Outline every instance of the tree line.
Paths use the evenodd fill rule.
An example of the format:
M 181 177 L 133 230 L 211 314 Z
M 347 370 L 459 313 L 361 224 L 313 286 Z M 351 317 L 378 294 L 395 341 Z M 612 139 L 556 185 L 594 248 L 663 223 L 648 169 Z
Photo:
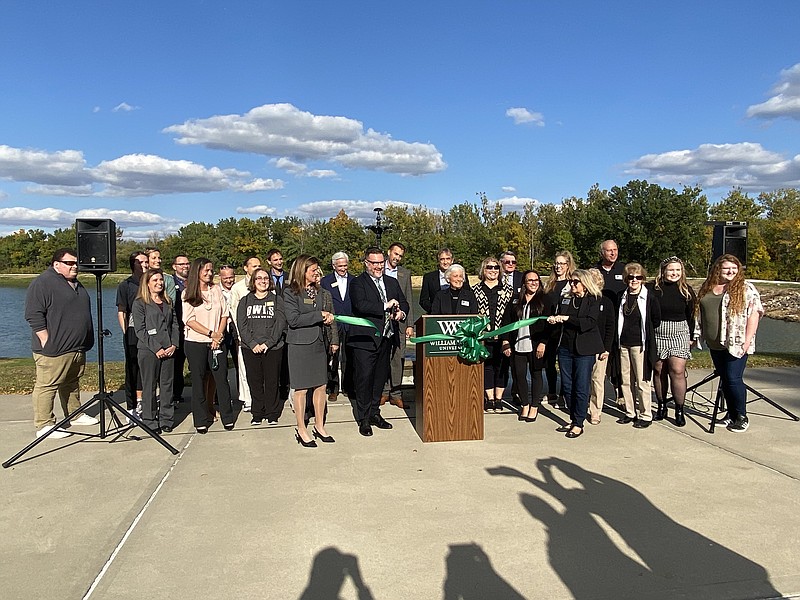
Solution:
M 675 254 L 685 261 L 689 276 L 705 276 L 711 259 L 712 228 L 707 221 L 748 221 L 748 278 L 798 280 L 800 271 L 800 190 L 782 189 L 752 196 L 735 187 L 718 203 L 710 206 L 700 187 L 669 188 L 639 180 L 606 190 L 593 186 L 584 198 L 570 197 L 557 204 L 529 204 L 513 212 L 505 212 L 502 205 L 490 202 L 484 193 L 478 193 L 475 201 L 464 201 L 443 212 L 420 207 L 388 206 L 382 215 L 392 228 L 383 234 L 382 246 L 398 241 L 407 247 L 404 263 L 416 276 L 436 268 L 436 249 L 447 246 L 469 273 L 475 273 L 483 257 L 511 250 L 517 255 L 519 267 L 548 271 L 556 250 L 570 250 L 580 266 L 588 267 L 598 261 L 598 244 L 608 238 L 618 241 L 621 259 L 641 262 L 654 274 L 661 260 Z M 210 257 L 216 265 L 228 264 L 240 267 L 247 256 L 256 255 L 264 260 L 270 247 L 280 249 L 288 263 L 301 253 L 316 255 L 327 265 L 333 252 L 342 250 L 357 259 L 366 247 L 375 243 L 375 235 L 343 210 L 331 219 L 301 219 L 297 217 L 224 218 L 215 224 L 195 221 L 181 228 L 177 233 L 142 243 L 125 239 L 121 228 L 117 233 L 118 270 L 126 273 L 128 253 L 152 245 L 159 248 L 167 266 L 176 254 Z M 57 247 L 75 247 L 75 225 L 48 233 L 40 229 L 21 230 L 0 238 L 0 263 L 4 272 L 41 272 Z M 359 260 L 353 260 L 354 272 L 360 270 Z

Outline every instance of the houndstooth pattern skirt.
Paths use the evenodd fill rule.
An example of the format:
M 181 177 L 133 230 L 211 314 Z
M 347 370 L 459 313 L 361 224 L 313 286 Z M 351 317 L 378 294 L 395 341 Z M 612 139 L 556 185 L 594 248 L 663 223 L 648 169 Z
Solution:
M 689 349 L 689 329 L 686 321 L 662 321 L 660 325 L 655 330 L 655 338 L 659 359 L 663 360 L 670 357 L 677 357 L 687 359 L 691 359 L 691 353 Z

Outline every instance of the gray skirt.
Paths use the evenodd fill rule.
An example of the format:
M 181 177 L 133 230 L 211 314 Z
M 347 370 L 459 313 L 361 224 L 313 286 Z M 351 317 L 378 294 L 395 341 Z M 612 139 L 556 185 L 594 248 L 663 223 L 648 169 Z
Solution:
M 327 352 L 322 338 L 321 337 L 311 344 L 288 344 L 288 361 L 290 385 L 294 389 L 305 389 L 314 388 L 327 384 Z
M 655 338 L 659 359 L 663 360 L 672 357 L 682 358 L 687 360 L 691 358 L 691 353 L 689 349 L 689 329 L 686 321 L 662 321 L 660 325 L 655 330 Z

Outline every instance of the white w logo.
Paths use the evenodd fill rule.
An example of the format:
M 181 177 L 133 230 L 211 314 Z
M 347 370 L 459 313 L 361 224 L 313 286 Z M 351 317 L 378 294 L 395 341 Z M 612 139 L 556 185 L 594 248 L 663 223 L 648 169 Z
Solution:
M 448 335 L 454 335 L 461 321 L 449 321 L 440 320 L 438 323 L 442 333 Z

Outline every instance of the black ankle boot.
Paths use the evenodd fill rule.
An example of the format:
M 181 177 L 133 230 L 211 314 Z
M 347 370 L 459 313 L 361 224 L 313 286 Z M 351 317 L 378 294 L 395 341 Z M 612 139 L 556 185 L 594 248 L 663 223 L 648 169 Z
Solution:
M 675 423 L 677 427 L 682 427 L 686 425 L 686 420 L 684 414 L 684 409 L 683 405 L 676 404 L 675 411 Z
M 657 400 L 657 409 L 653 418 L 654 421 L 658 421 L 663 420 L 666 416 L 667 411 L 665 402 L 661 400 Z

